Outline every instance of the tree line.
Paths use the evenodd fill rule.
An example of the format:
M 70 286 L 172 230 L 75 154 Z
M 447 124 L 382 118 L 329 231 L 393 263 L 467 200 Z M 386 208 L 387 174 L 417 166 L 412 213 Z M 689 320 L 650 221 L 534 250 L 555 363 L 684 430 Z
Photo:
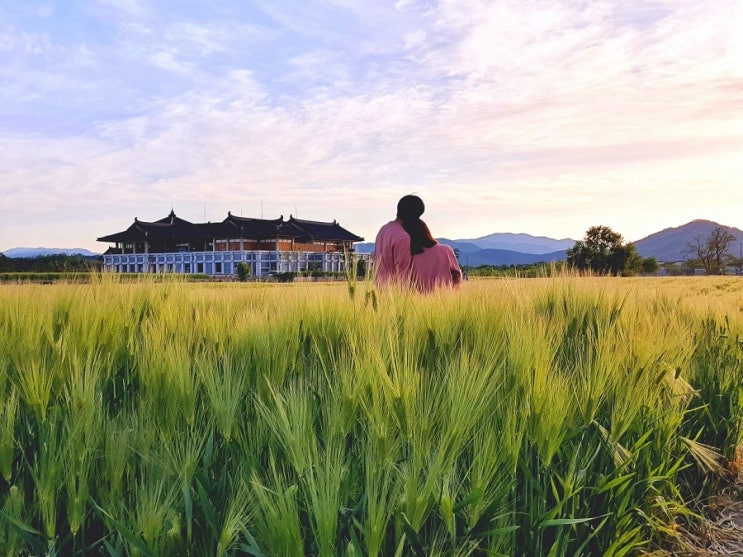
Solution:
M 566 251 L 566 262 L 542 263 L 523 265 L 485 265 L 477 267 L 465 267 L 465 272 L 472 276 L 504 276 L 515 275 L 523 277 L 549 276 L 555 272 L 561 272 L 566 268 L 600 275 L 623 276 L 631 276 L 641 274 L 656 274 L 661 267 L 655 257 L 642 257 L 637 253 L 635 245 L 631 242 L 625 242 L 622 236 L 607 226 L 593 226 L 588 229 L 583 239 L 577 242 Z M 727 228 L 717 225 L 707 236 L 697 235 L 688 242 L 682 255 L 686 266 L 673 265 L 664 267 L 672 274 L 693 273 L 701 269 L 707 274 L 722 274 L 732 271 L 738 274 L 743 273 L 743 253 L 737 257 L 730 252 L 730 247 L 737 239 Z
M 632 242 L 625 243 L 621 235 L 606 226 L 595 226 L 588 229 L 583 240 L 578 242 L 566 252 L 567 264 L 571 267 L 582 271 L 619 276 L 656 273 L 660 267 L 654 257 L 641 258 Z M 703 269 L 706 274 L 723 274 L 732 269 L 737 273 L 743 272 L 743 258 L 734 256 L 729 250 L 730 245 L 738 239 L 725 227 L 716 225 L 707 236 L 697 235 L 687 244 L 683 256 L 687 267 L 693 275 L 697 269 Z
M 64 254 L 44 255 L 27 258 L 9 258 L 0 252 L 0 272 L 31 273 L 64 272 L 81 272 L 100 271 L 102 266 L 102 262 L 100 257 L 87 257 L 80 255 L 70 255 Z

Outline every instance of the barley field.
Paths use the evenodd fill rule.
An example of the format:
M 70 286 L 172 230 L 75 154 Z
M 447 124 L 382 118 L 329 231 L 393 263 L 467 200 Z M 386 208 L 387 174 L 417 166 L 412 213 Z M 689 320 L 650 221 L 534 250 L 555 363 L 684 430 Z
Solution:
M 369 283 L 265 284 L 122 283 L 106 275 L 89 284 L 0 285 L 0 555 L 180 555 L 327 556 L 634 555 L 668 541 L 692 517 L 689 501 L 707 488 L 728 480 L 743 441 L 743 280 L 737 277 L 508 279 L 468 281 L 460 291 L 425 296 L 373 290 Z

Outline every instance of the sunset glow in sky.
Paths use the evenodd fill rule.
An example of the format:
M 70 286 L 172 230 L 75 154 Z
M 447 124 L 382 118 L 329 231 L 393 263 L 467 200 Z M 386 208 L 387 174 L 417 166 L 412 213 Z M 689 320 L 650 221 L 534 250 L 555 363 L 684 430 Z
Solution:
M 333 220 L 372 242 L 379 226 L 394 217 L 395 204 L 402 194 L 418 193 L 428 205 L 424 217 L 435 236 L 460 239 L 507 231 L 578 240 L 591 225 L 608 225 L 629 241 L 700 217 L 743 229 L 743 0 L 397 0 L 301 0 L 148 1 L 144 0 L 0 1 L 0 251 L 16 246 L 79 247 L 101 252 L 108 247 L 94 239 L 127 228 L 135 218 L 153 222 L 173 210 L 183 219 L 221 221 L 229 211 L 251 217 Z

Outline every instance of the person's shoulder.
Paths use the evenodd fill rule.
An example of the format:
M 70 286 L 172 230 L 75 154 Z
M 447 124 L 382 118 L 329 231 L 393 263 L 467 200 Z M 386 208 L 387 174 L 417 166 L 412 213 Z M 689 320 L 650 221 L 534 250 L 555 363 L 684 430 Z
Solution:
M 450 253 L 453 254 L 453 252 L 449 246 L 439 243 L 437 243 L 432 246 L 423 248 L 423 252 L 418 255 L 427 255 L 430 257 L 444 257 Z
M 387 233 L 397 241 L 410 241 L 410 237 L 408 233 L 405 229 L 402 224 L 396 221 L 390 221 L 388 224 Z
M 392 220 L 383 225 L 380 229 L 380 232 L 384 231 L 385 232 L 393 232 L 399 230 L 404 230 L 401 224 L 394 220 Z
M 394 225 L 397 224 L 393 221 L 391 221 L 381 226 L 377 234 L 377 237 L 384 236 L 388 234 L 394 230 Z

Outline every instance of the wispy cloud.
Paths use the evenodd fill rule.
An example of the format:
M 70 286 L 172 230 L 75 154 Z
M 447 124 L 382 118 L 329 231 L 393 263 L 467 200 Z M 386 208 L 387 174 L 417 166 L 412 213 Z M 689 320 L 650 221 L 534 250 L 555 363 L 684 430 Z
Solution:
M 262 200 L 267 216 L 297 211 L 307 218 L 335 218 L 368 238 L 391 213 L 398 196 L 415 190 L 426 198 L 435 234 L 463 237 L 505 230 L 574 237 L 602 218 L 630 239 L 691 218 L 705 217 L 736 224 L 732 204 L 742 202 L 738 162 L 743 140 L 743 41 L 735 23 L 743 19 L 743 3 L 738 1 L 548 2 L 544 0 L 446 0 L 436 3 L 411 0 L 383 6 L 369 2 L 312 1 L 287 10 L 277 3 L 259 2 L 195 14 L 180 6 L 169 13 L 137 1 L 111 0 L 84 14 L 110 31 L 105 35 L 70 22 L 80 38 L 73 41 L 42 14 L 19 14 L 0 27 L 0 75 L 8 85 L 0 95 L 0 171 L 3 175 L 1 217 L 8 224 L 0 237 L 0 249 L 17 244 L 6 231 L 42 235 L 22 217 L 32 212 L 63 228 L 67 211 L 96 214 L 87 230 L 71 225 L 70 234 L 85 234 L 77 245 L 125 226 L 134 217 L 157 218 L 172 206 L 188 218 L 201 219 L 208 204 L 211 219 L 242 208 L 254 215 Z M 665 214 L 644 209 L 648 199 L 664 200 Z
M 116 10 L 132 16 L 141 16 L 148 13 L 147 3 L 137 0 L 97 0 L 97 3 L 102 6 L 112 8 Z

